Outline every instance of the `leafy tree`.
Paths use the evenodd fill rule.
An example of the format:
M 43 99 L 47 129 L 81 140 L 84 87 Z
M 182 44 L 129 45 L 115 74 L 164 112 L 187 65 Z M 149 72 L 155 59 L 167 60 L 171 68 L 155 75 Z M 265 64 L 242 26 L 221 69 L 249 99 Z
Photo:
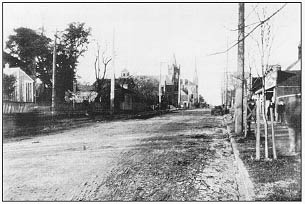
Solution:
M 199 95 L 199 102 L 201 103 L 205 102 L 205 101 L 202 95 Z
M 7 64 L 7 63 L 12 67 L 23 67 L 23 64 L 18 58 L 11 55 L 4 51 L 3 52 L 3 56 L 2 61 L 3 59 L 3 64 Z
M 6 99 L 11 99 L 15 89 L 16 77 L 12 75 L 3 74 L 3 95 L 8 98 Z
M 144 76 L 136 76 L 138 77 L 134 77 L 135 88 L 134 88 L 138 94 L 139 97 L 141 102 L 148 104 L 146 105 L 151 105 L 159 103 L 158 102 L 158 97 L 159 89 L 158 91 L 159 84 L 158 80 L 150 77 Z
M 125 88 L 132 90 L 134 90 L 136 86 L 134 77 L 131 76 L 126 78 L 121 78 L 117 79 L 117 82 L 120 87 Z M 126 85 L 127 85 L 127 87 L 123 86 Z
M 124 101 L 124 93 L 123 88 L 127 89 L 133 92 L 133 101 L 142 103 L 148 106 L 158 103 L 158 87 L 159 83 L 157 79 L 145 76 L 131 76 L 127 78 L 120 78 L 116 79 L 115 84 L 115 107 L 118 108 L 120 102 Z M 99 90 L 98 95 L 94 101 L 101 104 L 103 108 L 110 108 L 110 89 L 111 79 L 104 79 L 103 81 L 100 79 L 93 84 L 96 87 L 94 88 Z
M 51 65 L 49 61 L 51 56 L 51 49 L 50 45 L 51 39 L 43 35 L 38 34 L 33 30 L 29 28 L 19 27 L 21 28 L 14 29 L 15 33 L 14 35 L 10 35 L 9 39 L 6 43 L 6 47 L 8 51 L 8 53 L 4 55 L 4 59 L 12 65 L 17 65 L 21 67 L 28 75 L 38 77 L 45 83 L 50 84 L 50 81 L 47 76 L 49 71 L 50 71 Z
M 59 37 L 60 41 L 57 47 L 57 56 L 56 60 L 57 66 L 56 71 L 57 69 L 56 76 L 56 94 L 59 100 L 63 102 L 65 91 L 69 90 L 73 90 L 73 83 L 75 79 L 76 68 L 78 64 L 79 57 L 83 55 L 88 48 L 89 41 L 88 38 L 90 36 L 91 30 L 90 28 L 85 28 L 85 23 L 69 23 L 68 28 L 63 31 Z
M 48 88 L 52 87 L 52 83 L 51 78 L 52 78 L 53 42 L 51 45 L 51 39 L 31 29 L 21 27 L 14 30 L 15 34 L 9 36 L 9 40 L 6 42 L 6 46 L 8 53 L 4 52 L 3 59 L 4 63 L 8 62 L 12 66 L 18 66 L 31 76 L 38 77 Z M 66 90 L 73 90 L 73 83 L 75 79 L 75 73 L 79 57 L 87 50 L 87 46 L 89 42 L 88 39 L 91 29 L 89 28 L 85 28 L 85 23 L 72 23 L 58 36 L 59 40 L 59 44 L 57 45 L 56 72 L 56 95 L 61 102 L 64 98 L 64 94 Z

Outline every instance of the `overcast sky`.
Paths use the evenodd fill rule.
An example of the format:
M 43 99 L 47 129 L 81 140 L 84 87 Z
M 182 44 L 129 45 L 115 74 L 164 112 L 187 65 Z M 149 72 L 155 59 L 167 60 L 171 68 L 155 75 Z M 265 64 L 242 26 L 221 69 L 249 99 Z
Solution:
M 176 3 L 158 4 L 138 3 L 132 4 L 122 3 L 118 4 L 110 3 L 79 4 L 55 3 L 51 4 L 43 3 L 17 3 L 4 4 L 3 11 L 3 37 L 4 43 L 10 34 L 14 34 L 13 29 L 23 26 L 37 30 L 44 25 L 47 36 L 52 37 L 56 29 L 60 31 L 65 29 L 70 22 L 83 22 L 92 29 L 91 43 L 89 49 L 81 59 L 76 73 L 81 77 L 80 82 L 94 82 L 94 61 L 96 53 L 96 44 L 94 38 L 103 48 L 107 47 L 111 55 L 113 34 L 115 30 L 116 72 L 117 77 L 125 67 L 134 75 L 138 74 L 159 75 L 160 62 L 172 63 L 174 53 L 178 62 L 181 66 L 182 78 L 193 79 L 196 57 L 199 80 L 199 91 L 210 104 L 221 104 L 220 92 L 223 73 L 226 66 L 226 54 L 208 56 L 209 54 L 225 50 L 228 42 L 230 47 L 237 39 L 237 31 L 231 31 L 237 28 L 238 20 L 238 3 L 196 3 L 182 4 Z M 289 3 L 284 9 L 272 18 L 272 27 L 274 38 L 270 60 L 270 64 L 279 64 L 285 68 L 297 59 L 297 47 L 300 42 L 300 4 Z M 246 3 L 245 8 L 246 25 L 257 22 L 257 16 L 255 11 L 260 12 L 266 5 L 268 14 L 272 14 L 284 4 L 273 3 L 266 4 Z M 253 38 L 257 38 L 257 31 L 252 37 L 246 40 L 246 70 L 250 66 L 258 66 L 257 51 Z M 228 55 L 228 71 L 237 71 L 237 49 L 233 48 Z M 167 63 L 160 63 L 163 75 L 167 72 Z M 247 31 L 251 30 L 253 27 L 247 27 Z

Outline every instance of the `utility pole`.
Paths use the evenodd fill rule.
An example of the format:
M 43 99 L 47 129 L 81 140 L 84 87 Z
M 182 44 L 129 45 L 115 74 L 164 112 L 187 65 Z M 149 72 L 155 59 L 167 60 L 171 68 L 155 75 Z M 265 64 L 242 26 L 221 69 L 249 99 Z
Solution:
M 51 110 L 52 115 L 54 114 L 56 103 L 56 94 L 55 85 L 56 81 L 55 77 L 56 73 L 56 44 L 57 34 L 57 30 L 54 36 L 55 40 L 54 38 L 53 56 L 52 73 L 53 71 L 52 76 L 52 100 L 51 109 L 52 111 Z
M 226 55 L 226 63 L 225 78 L 225 107 L 227 110 L 228 102 L 228 58 L 229 52 L 227 52 Z M 228 37 L 227 39 L 227 50 L 228 48 Z
M 195 71 L 193 81 L 196 85 L 197 102 L 199 103 L 199 84 L 198 77 L 197 68 L 197 64 L 196 55 L 195 58 Z
M 160 73 L 159 80 L 160 78 L 159 83 L 159 109 L 161 109 L 161 95 L 162 97 L 161 88 L 161 70 L 162 62 L 160 62 Z
M 180 73 L 181 69 L 180 64 L 179 66 L 178 81 L 178 106 L 180 109 L 181 95 L 181 90 L 180 77 L 181 71 Z
M 162 95 L 162 91 L 161 86 L 162 85 L 161 80 L 161 71 L 163 62 L 164 63 L 168 63 L 165 61 L 161 61 L 160 64 L 160 74 L 159 79 L 160 77 L 159 88 L 159 109 L 161 109 L 161 105 L 162 99 L 161 100 Z M 164 80 L 164 82 L 164 97 L 165 95 L 165 90 L 166 84 Z
M 243 99 L 244 91 L 243 92 L 244 84 L 244 54 L 244 27 L 245 23 L 244 22 L 244 14 L 245 10 L 244 3 L 239 3 L 239 12 L 238 33 L 238 60 L 237 73 L 241 73 L 240 74 L 237 85 L 235 99 L 235 133 L 240 135 L 243 131 Z
M 115 90 L 115 30 L 113 30 L 113 48 L 112 52 L 113 50 L 112 66 L 111 83 L 110 102 L 110 114 L 112 115 L 114 112 L 114 106 Z

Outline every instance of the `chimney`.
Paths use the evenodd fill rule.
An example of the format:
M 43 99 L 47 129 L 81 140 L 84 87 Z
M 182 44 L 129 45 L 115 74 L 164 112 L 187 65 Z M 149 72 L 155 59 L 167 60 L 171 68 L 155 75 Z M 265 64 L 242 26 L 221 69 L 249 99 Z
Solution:
M 298 47 L 298 59 L 300 60 L 302 56 L 302 53 L 301 42 Z

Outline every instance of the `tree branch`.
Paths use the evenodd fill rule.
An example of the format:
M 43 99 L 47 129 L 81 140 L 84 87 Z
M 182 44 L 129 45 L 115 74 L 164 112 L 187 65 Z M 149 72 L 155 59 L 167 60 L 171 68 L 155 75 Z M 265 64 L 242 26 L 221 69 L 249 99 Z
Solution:
M 248 33 L 244 36 L 245 37 L 239 40 L 234 44 L 230 47 L 224 51 L 214 53 L 206 55 L 207 56 L 211 56 L 225 53 L 227 52 L 233 48 L 237 45 L 242 41 L 245 39 L 252 33 L 260 26 L 262 25 L 269 20 L 284 8 L 287 4 L 286 2 L 284 5 L 271 15 L 267 18 L 263 20 L 257 25 Z

